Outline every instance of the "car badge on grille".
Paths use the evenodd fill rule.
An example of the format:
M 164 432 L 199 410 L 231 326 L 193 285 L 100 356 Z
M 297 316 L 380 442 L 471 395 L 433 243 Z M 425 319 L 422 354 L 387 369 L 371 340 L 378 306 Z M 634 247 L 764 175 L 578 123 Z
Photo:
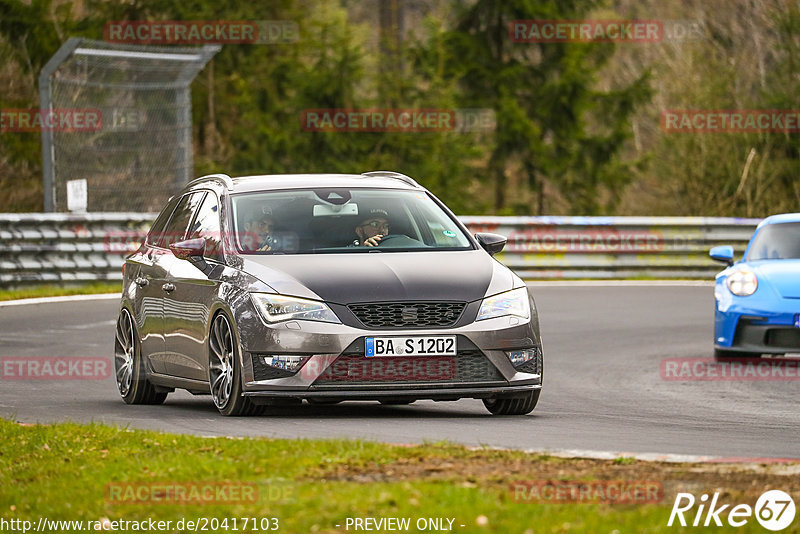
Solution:
M 401 311 L 401 317 L 404 322 L 414 322 L 418 320 L 418 311 L 416 307 L 404 307 Z

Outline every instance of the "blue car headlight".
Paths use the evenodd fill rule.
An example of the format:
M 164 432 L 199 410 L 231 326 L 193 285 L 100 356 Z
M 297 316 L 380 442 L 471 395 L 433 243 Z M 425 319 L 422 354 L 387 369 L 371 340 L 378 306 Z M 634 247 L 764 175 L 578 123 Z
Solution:
M 250 293 L 251 299 L 263 318 L 268 323 L 275 323 L 295 319 L 335 323 L 339 324 L 340 320 L 328 306 L 323 302 L 274 294 L 260 293 Z
M 529 296 L 526 288 L 523 287 L 488 297 L 484 298 L 478 313 L 476 321 L 510 315 L 519 317 L 526 319 L 530 319 L 530 309 Z
M 750 296 L 755 292 L 758 286 L 758 280 L 755 274 L 748 269 L 740 268 L 729 275 L 726 282 L 727 286 L 731 293 L 738 296 Z

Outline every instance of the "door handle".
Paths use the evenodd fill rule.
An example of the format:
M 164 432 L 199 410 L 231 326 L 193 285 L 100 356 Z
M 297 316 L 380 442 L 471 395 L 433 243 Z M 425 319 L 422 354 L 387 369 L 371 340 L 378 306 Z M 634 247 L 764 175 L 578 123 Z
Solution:
M 166 284 L 162 285 L 162 289 L 168 293 L 169 293 L 175 290 L 175 285 L 171 283 L 164 283 Z
M 137 277 L 134 281 L 135 284 L 141 287 L 146 287 L 149 283 L 149 282 L 146 278 L 142 277 Z

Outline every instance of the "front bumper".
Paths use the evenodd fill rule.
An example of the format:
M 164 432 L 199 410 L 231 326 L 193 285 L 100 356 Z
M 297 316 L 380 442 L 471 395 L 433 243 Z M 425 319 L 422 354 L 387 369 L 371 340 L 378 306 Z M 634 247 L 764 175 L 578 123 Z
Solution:
M 717 348 L 726 350 L 755 353 L 777 354 L 794 353 L 800 352 L 800 329 L 793 325 L 794 315 L 791 316 L 791 323 L 785 318 L 768 317 L 755 315 L 740 315 L 736 320 L 735 332 L 730 345 L 724 346 L 720 344 L 714 344 Z
M 308 390 L 302 391 L 280 390 L 251 391 L 243 393 L 245 396 L 257 399 L 306 398 L 324 400 L 419 400 L 450 401 L 465 398 L 483 399 L 501 395 L 511 397 L 518 395 L 522 396 L 530 392 L 542 388 L 541 383 L 536 384 L 494 387 L 449 387 L 445 383 L 439 386 L 429 383 L 426 387 L 389 389 L 349 390 Z
M 800 352 L 800 328 L 796 327 L 797 317 L 800 312 L 800 299 L 783 298 L 761 288 L 754 295 L 747 297 L 738 297 L 731 294 L 718 282 L 716 289 L 715 332 L 714 344 L 717 349 L 754 353 L 779 354 Z
M 456 328 L 415 330 L 366 330 L 345 325 L 302 321 L 296 321 L 240 332 L 242 340 L 242 369 L 244 395 L 256 398 L 304 398 L 346 400 L 417 399 L 447 400 L 523 395 L 542 387 L 541 368 L 527 364 L 517 369 L 511 363 L 505 351 L 533 348 L 542 351 L 536 316 L 530 322 L 509 316 L 472 323 Z M 458 355 L 452 356 L 365 358 L 365 337 L 378 336 L 421 336 L 456 335 Z M 309 358 L 297 373 L 266 368 L 260 359 L 273 354 L 303 355 Z

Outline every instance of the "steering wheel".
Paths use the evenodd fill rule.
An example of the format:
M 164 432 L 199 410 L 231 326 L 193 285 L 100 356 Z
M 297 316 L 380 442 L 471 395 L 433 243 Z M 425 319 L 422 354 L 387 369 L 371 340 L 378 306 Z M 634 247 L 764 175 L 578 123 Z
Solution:
M 404 234 L 389 234 L 383 237 L 378 245 L 380 247 L 387 243 L 386 248 L 417 248 L 426 247 L 423 243 Z
M 381 246 L 388 241 L 395 240 L 396 242 L 397 238 L 406 237 L 407 239 L 407 236 L 400 234 L 389 234 L 381 238 L 380 243 L 379 241 L 378 246 Z

